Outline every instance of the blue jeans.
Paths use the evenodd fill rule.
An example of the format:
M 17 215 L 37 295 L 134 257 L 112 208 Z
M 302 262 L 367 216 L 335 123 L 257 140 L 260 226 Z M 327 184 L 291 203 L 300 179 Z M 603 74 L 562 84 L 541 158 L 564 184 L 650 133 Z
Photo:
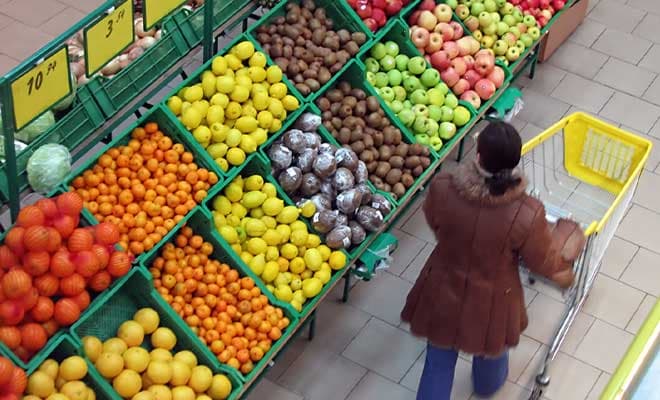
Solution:
M 441 349 L 428 343 L 425 364 L 417 395 L 417 400 L 450 400 L 456 362 L 458 355 L 457 351 Z M 472 377 L 474 393 L 482 397 L 489 397 L 496 393 L 505 382 L 508 374 L 508 351 L 496 358 L 473 357 L 472 370 Z

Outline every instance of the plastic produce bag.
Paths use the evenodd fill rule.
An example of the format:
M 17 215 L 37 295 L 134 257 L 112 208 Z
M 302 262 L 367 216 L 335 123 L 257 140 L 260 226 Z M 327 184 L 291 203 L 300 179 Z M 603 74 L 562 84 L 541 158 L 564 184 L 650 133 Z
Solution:
M 47 144 L 38 148 L 29 159 L 27 165 L 28 181 L 33 190 L 42 193 L 48 193 L 64 180 L 71 170 L 71 155 L 66 147 L 58 144 Z
M 55 118 L 53 112 L 47 111 L 32 122 L 14 135 L 16 139 L 29 144 L 42 134 L 49 130 L 55 123 Z
M 21 153 L 26 147 L 27 149 L 27 145 L 19 141 L 14 140 L 14 144 L 15 154 L 17 155 Z M 4 146 L 4 140 L 0 140 L 0 162 L 4 162 L 6 160 L 6 156 Z

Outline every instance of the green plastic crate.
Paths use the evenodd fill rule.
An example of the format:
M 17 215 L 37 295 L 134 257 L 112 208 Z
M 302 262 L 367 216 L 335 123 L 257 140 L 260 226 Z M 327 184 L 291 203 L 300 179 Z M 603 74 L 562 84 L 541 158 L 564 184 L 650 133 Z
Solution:
M 88 370 L 86 377 L 81 380 L 96 394 L 96 398 L 101 399 L 109 399 L 113 395 L 114 390 L 110 384 L 101 376 L 88 358 L 84 356 L 84 352 L 79 344 L 68 334 L 63 334 L 53 341 L 43 353 L 41 358 L 31 368 L 26 371 L 28 376 L 35 372 L 44 361 L 48 359 L 53 359 L 59 363 L 71 356 L 82 356 L 85 360 Z
M 209 212 L 214 209 L 212 205 L 213 200 L 216 196 L 221 194 L 224 187 L 230 184 L 233 179 L 239 175 L 245 178 L 256 174 L 262 176 L 265 182 L 273 183 L 277 190 L 277 196 L 284 201 L 286 206 L 293 204 L 289 198 L 284 192 L 271 174 L 271 167 L 269 161 L 262 155 L 255 153 L 252 158 L 242 165 L 231 178 L 226 180 L 223 187 L 218 187 L 216 191 L 210 194 L 204 204 L 206 211 Z M 301 313 L 291 308 L 294 314 L 301 322 L 315 309 L 319 302 L 343 275 L 346 270 L 346 268 L 337 271 L 333 271 L 330 281 L 324 285 L 322 291 L 314 298 L 309 300 L 304 304 Z M 250 269 L 224 239 L 218 234 L 218 241 L 234 255 L 235 265 L 244 272 Z M 303 221 L 308 227 L 308 232 L 315 232 L 304 218 L 300 217 L 299 220 Z
M 200 82 L 201 76 L 204 72 L 211 69 L 213 60 L 211 59 L 200 67 L 166 96 L 163 102 L 163 107 L 174 122 L 179 130 L 185 132 L 191 141 L 195 142 L 197 151 L 202 152 L 216 167 L 216 171 L 225 177 L 233 175 L 238 166 L 230 166 L 227 172 L 221 170 L 219 166 L 213 161 L 207 151 L 200 145 L 195 140 L 192 135 L 182 123 L 166 105 L 167 101 L 170 97 L 174 96 L 185 87 L 194 85 Z M 298 109 L 288 113 L 286 118 L 282 123 L 282 128 L 277 132 L 270 135 L 267 141 L 258 147 L 258 149 L 268 145 L 273 139 L 273 137 L 284 131 L 295 121 L 302 111 L 305 103 L 296 94 L 292 89 L 294 88 L 284 75 L 282 81 L 287 87 L 288 93 L 295 96 L 301 105 Z M 232 47 L 241 42 L 250 40 L 246 35 L 239 35 L 229 44 L 217 54 L 225 54 L 229 52 Z M 266 65 L 272 65 L 271 61 Z
M 215 374 L 222 373 L 228 377 L 232 384 L 232 393 L 227 399 L 232 400 L 237 399 L 243 385 L 232 370 L 222 365 L 217 366 L 211 353 L 184 322 L 152 287 L 149 273 L 141 269 L 134 269 L 123 285 L 115 288 L 105 302 L 95 304 L 88 313 L 72 326 L 71 331 L 74 339 L 81 343 L 84 336 L 94 336 L 103 341 L 116 336 L 117 329 L 125 321 L 130 320 L 139 309 L 147 307 L 154 309 L 160 316 L 160 326 L 169 328 L 173 331 L 177 339 L 173 352 L 188 350 L 194 353 L 198 360 L 198 364 L 208 366 Z M 151 351 L 150 341 L 145 338 L 141 346 Z M 114 391 L 109 398 L 114 399 L 122 398 Z
M 163 29 L 163 35 L 155 44 L 111 79 L 100 77 L 91 80 L 87 85 L 107 118 L 111 117 L 121 110 L 160 77 L 164 76 L 167 71 L 187 54 L 191 49 L 176 24 L 165 23 Z
M 204 31 L 204 6 L 197 8 L 194 12 L 177 13 L 173 17 L 173 21 L 177 24 L 190 48 L 194 48 L 202 43 Z M 242 10 L 251 4 L 252 0 L 214 0 L 213 23 L 213 31 L 219 28 L 236 16 L 237 11 Z M 252 7 L 246 14 L 253 12 Z
M 21 152 L 16 154 L 17 172 L 17 179 L 19 191 L 23 191 L 29 187 L 26 168 L 30 156 L 41 146 L 48 143 L 59 143 L 65 146 L 71 151 L 106 122 L 102 112 L 92 97 L 88 86 L 84 85 L 77 89 L 75 100 L 71 109 L 56 118 L 56 123 L 48 130 L 31 143 Z M 9 200 L 9 181 L 7 176 L 6 163 L 2 162 L 0 166 L 0 199 L 3 203 Z
M 189 218 L 186 225 L 193 229 L 194 234 L 202 236 L 205 241 L 213 245 L 214 251 L 210 257 L 228 265 L 239 272 L 241 277 L 247 276 L 253 279 L 263 294 L 267 296 L 271 305 L 281 308 L 290 322 L 289 326 L 282 332 L 282 337 L 272 344 L 271 348 L 259 362 L 255 363 L 253 371 L 248 374 L 243 374 L 229 366 L 224 366 L 231 369 L 245 382 L 250 381 L 263 370 L 297 328 L 298 319 L 290 305 L 277 300 L 273 294 L 267 290 L 264 283 L 249 268 L 243 269 L 239 264 L 235 253 L 220 236 L 214 226 L 211 213 L 203 208 L 198 208 Z M 161 253 L 163 246 L 174 241 L 175 237 L 181 232 L 178 228 L 176 233 L 166 242 L 161 242 L 157 251 L 143 261 L 145 267 L 149 268 L 153 262 Z M 214 367 L 223 364 L 212 356 Z
M 137 127 L 142 126 L 148 122 L 156 122 L 163 133 L 172 139 L 174 143 L 179 143 L 183 144 L 186 150 L 191 152 L 194 156 L 194 162 L 201 168 L 205 168 L 215 173 L 218 177 L 218 182 L 208 190 L 210 191 L 215 186 L 222 185 L 222 173 L 217 165 L 190 135 L 187 131 L 182 131 L 176 119 L 173 115 L 165 110 L 164 106 L 158 105 L 145 114 L 114 139 L 93 157 L 90 158 L 65 178 L 64 183 L 63 190 L 68 190 L 73 179 L 81 175 L 87 170 L 93 168 L 100 156 L 104 154 L 110 149 L 119 146 L 126 145 L 130 140 L 132 131 Z M 137 261 L 141 260 L 154 250 L 156 246 L 150 250 L 136 257 Z M 92 221 L 96 222 L 95 217 L 85 209 L 82 211 L 87 214 Z M 166 240 L 171 236 L 172 232 L 171 230 L 162 240 Z M 184 224 L 185 218 L 176 225 Z
M 345 29 L 351 32 L 364 32 L 367 36 L 367 41 L 361 46 L 367 48 L 371 41 L 371 37 L 370 32 L 366 27 L 357 17 L 346 3 L 342 0 L 314 0 L 316 5 L 325 9 L 327 16 L 331 18 L 334 22 L 334 30 Z M 286 4 L 291 3 L 301 4 L 300 0 L 288 0 L 280 3 L 260 19 L 258 23 L 253 25 L 248 29 L 247 34 L 259 50 L 263 51 L 261 45 L 257 39 L 257 30 L 260 26 L 269 25 L 270 21 L 278 17 L 286 14 Z M 303 96 L 293 85 L 289 85 L 290 89 L 296 94 L 296 97 L 309 101 L 316 94 L 312 92 L 307 96 Z M 327 81 L 317 92 L 322 92 L 328 87 L 331 81 Z M 348 67 L 348 61 L 338 72 L 332 75 L 338 75 Z M 267 56 L 269 64 L 274 64 L 272 58 L 265 52 Z

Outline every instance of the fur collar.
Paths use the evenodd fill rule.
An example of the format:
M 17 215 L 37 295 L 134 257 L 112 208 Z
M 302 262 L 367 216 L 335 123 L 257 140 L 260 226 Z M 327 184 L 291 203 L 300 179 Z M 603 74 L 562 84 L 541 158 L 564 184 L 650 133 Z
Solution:
M 522 175 L 518 169 L 514 170 L 513 175 L 521 178 L 520 184 L 510 189 L 501 196 L 495 196 L 491 195 L 485 181 L 485 177 L 481 174 L 475 160 L 459 165 L 451 175 L 453 186 L 457 189 L 460 196 L 468 200 L 478 202 L 485 205 L 498 205 L 510 203 L 516 200 L 524 194 L 527 184 L 526 178 Z

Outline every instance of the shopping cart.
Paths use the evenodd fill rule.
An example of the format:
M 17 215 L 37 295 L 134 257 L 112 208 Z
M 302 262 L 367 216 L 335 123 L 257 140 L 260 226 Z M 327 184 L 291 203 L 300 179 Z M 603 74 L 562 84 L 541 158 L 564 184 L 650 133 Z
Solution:
M 583 113 L 575 113 L 561 120 L 523 146 L 522 168 L 529 181 L 528 192 L 544 203 L 549 220 L 554 221 L 560 218 L 570 218 L 581 224 L 587 237 L 586 247 L 574 265 L 575 283 L 566 296 L 567 308 L 546 355 L 541 370 L 535 380 L 535 385 L 530 400 L 538 400 L 550 382 L 549 368 L 588 294 L 598 270 L 605 251 L 631 203 L 642 170 L 652 148 L 652 143 Z

